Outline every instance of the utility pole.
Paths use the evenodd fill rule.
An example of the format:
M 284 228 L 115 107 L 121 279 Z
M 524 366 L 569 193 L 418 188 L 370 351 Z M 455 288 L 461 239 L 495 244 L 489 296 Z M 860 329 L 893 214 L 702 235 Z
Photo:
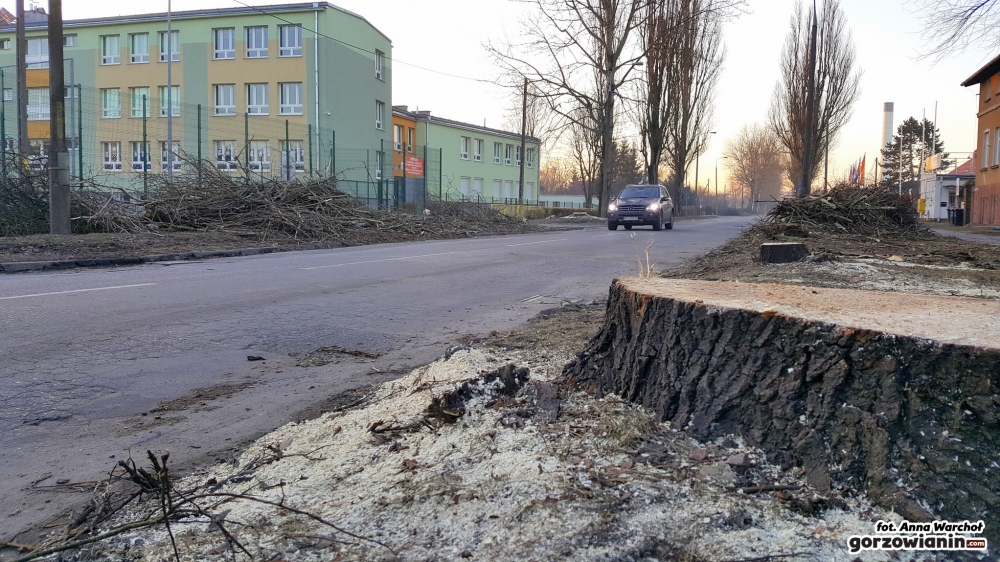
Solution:
M 818 23 L 815 0 L 814 0 L 812 25 L 811 29 L 807 87 L 806 106 L 806 119 L 803 156 L 801 163 L 801 184 L 799 192 L 800 198 L 809 195 L 811 191 L 812 173 L 812 162 L 811 155 L 815 133 L 815 74 L 817 45 Z
M 28 151 L 27 114 L 27 101 L 26 62 L 27 41 L 25 34 L 25 23 L 24 0 L 17 0 L 16 7 L 16 72 L 17 94 L 17 121 L 18 125 L 17 162 L 19 174 L 23 177 L 26 172 L 24 164 L 24 158 Z
M 523 204 L 524 184 L 524 179 L 526 159 L 525 145 L 526 143 L 526 126 L 527 96 L 528 80 L 526 76 L 523 83 L 522 108 L 522 123 L 521 132 L 520 155 L 519 187 L 518 196 L 518 205 Z
M 61 0 L 49 0 L 48 27 L 50 107 L 50 146 L 48 162 L 50 216 L 50 235 L 71 235 L 69 168 L 70 163 L 65 140 L 65 92 L 62 15 Z

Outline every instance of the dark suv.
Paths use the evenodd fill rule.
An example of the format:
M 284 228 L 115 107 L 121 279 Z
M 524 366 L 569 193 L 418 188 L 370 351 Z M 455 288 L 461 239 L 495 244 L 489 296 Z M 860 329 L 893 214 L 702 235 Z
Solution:
M 617 230 L 618 225 L 624 225 L 625 229 L 631 229 L 633 225 L 651 225 L 654 230 L 673 229 L 673 205 L 668 191 L 665 187 L 657 185 L 627 185 L 609 205 L 607 217 L 609 230 Z

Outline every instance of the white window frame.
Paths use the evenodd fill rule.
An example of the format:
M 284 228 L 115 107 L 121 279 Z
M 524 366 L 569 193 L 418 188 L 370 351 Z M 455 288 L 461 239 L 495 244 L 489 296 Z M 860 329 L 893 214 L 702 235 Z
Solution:
M 25 56 L 25 61 L 28 69 L 47 69 L 49 66 L 49 54 L 47 37 L 33 37 L 27 39 L 27 50 Z
M 477 162 L 481 162 L 483 158 L 483 154 L 484 140 L 476 138 L 473 142 L 473 160 Z
M 460 158 L 463 160 L 468 160 L 470 150 L 471 138 L 466 136 L 460 136 Z
M 281 139 L 280 143 L 281 147 L 281 166 L 285 167 L 285 154 L 291 146 L 291 156 L 290 161 L 294 167 L 295 173 L 301 173 L 305 172 L 304 155 L 303 141 L 299 140 L 290 140 L 287 142 Z
M 268 26 L 249 26 L 245 28 L 246 48 L 246 58 L 268 58 Z
M 375 105 L 376 103 L 375 128 L 378 130 L 384 130 L 385 103 L 381 101 L 376 100 Z
M 145 156 L 145 165 L 146 171 L 151 171 L 151 156 L 149 153 L 149 142 L 135 141 L 131 141 L 130 146 L 132 154 L 132 170 L 141 172 L 143 169 L 143 156 Z M 143 148 L 145 148 L 145 154 L 143 154 Z
M 534 163 L 535 149 L 533 148 L 526 148 L 526 167 L 534 167 Z
M 383 175 L 382 170 L 382 164 L 384 160 L 383 153 L 380 151 L 375 151 L 375 158 L 376 159 L 375 166 L 375 180 L 381 180 Z
M 50 117 L 50 90 L 47 88 L 28 88 L 27 115 L 28 121 L 48 121 Z
M 120 64 L 120 35 L 105 35 L 100 37 L 101 53 L 101 65 L 116 65 Z
M 102 142 L 103 162 L 103 171 L 108 172 L 122 172 L 122 166 L 121 145 L 120 141 L 108 141 Z
M 403 152 L 403 144 L 402 139 L 404 126 L 395 124 L 393 126 L 393 149 L 398 152 Z
M 254 140 L 250 142 L 249 151 L 249 170 L 264 174 L 270 171 L 271 167 L 270 154 L 270 148 L 267 140 Z
M 149 33 L 135 33 L 129 35 L 130 63 L 149 63 Z M 145 42 L 145 52 L 136 52 L 136 41 L 141 36 Z
M 375 77 L 380 80 L 384 80 L 384 70 L 385 54 L 379 50 L 375 50 Z
M 68 34 L 64 36 L 63 44 L 64 42 L 64 47 L 74 47 L 78 45 L 78 40 L 76 34 Z
M 248 83 L 246 88 L 247 96 L 247 113 L 253 115 L 269 115 L 269 100 L 268 83 Z
M 985 170 L 988 168 L 990 155 L 990 131 L 988 130 L 983 132 L 983 151 L 981 165 L 981 169 Z
M 494 164 L 501 164 L 502 157 L 503 151 L 503 143 L 494 142 Z
M 215 60 L 228 60 L 235 59 L 235 28 L 218 28 L 213 30 L 213 55 Z
M 993 166 L 995 167 L 1000 166 L 1000 127 L 995 128 L 995 137 L 994 139 L 995 143 L 993 149 Z
M 121 118 L 121 94 L 119 88 L 108 88 L 101 90 L 102 110 L 102 118 Z
M 516 167 L 521 165 L 522 156 L 522 152 L 521 148 L 518 144 L 515 148 L 515 163 Z
M 159 57 L 159 62 L 167 62 L 168 50 L 171 58 L 170 57 L 171 62 L 177 62 L 180 60 L 179 53 L 179 31 L 173 30 L 169 32 L 170 36 L 169 45 L 167 45 L 167 38 L 168 32 L 164 31 L 159 31 L 159 44 L 160 48 Z M 168 49 L 164 49 L 165 45 Z
M 213 90 L 214 116 L 236 116 L 235 93 L 235 84 L 214 84 Z
M 145 117 L 149 117 L 152 103 L 149 93 L 149 87 L 134 87 L 130 89 L 130 116 L 134 118 L 143 118 L 142 98 L 143 94 L 146 96 L 146 108 Z
M 284 115 L 303 115 L 303 84 L 300 82 L 293 83 L 279 83 L 280 101 L 279 114 Z
M 170 102 L 173 106 L 172 117 L 180 117 L 180 86 L 171 86 L 170 97 Z M 159 114 L 160 117 L 167 117 L 167 86 L 160 86 L 159 89 L 160 100 L 159 107 L 160 107 Z
M 239 169 L 239 157 L 236 148 L 236 140 L 216 140 L 214 144 L 216 152 L 216 166 L 219 171 L 235 171 Z
M 505 165 L 512 165 L 512 156 L 514 145 L 510 144 L 506 144 L 505 147 L 504 159 Z
M 14 92 L 13 88 L 3 88 L 3 101 L 5 102 L 14 101 Z
M 297 24 L 291 25 L 279 25 L 279 57 L 298 57 L 302 56 L 302 26 Z
M 177 172 L 181 171 L 180 146 L 180 142 L 175 141 L 173 144 L 173 151 L 174 155 L 173 162 L 173 171 Z M 167 145 L 166 141 L 160 141 L 161 165 L 161 169 L 163 172 L 167 172 L 168 165 L 167 152 Z
M 414 146 L 415 129 L 407 127 L 407 152 L 413 153 L 415 149 Z
M 12 43 L 11 39 L 7 38 L 5 39 L 0 39 L 0 50 L 9 50 L 13 47 L 11 47 Z

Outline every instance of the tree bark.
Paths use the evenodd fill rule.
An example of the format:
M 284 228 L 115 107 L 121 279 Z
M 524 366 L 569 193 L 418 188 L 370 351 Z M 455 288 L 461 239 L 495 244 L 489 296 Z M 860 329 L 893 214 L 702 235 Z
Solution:
M 581 387 L 593 386 L 650 408 L 660 418 L 701 441 L 736 434 L 784 467 L 802 466 L 807 482 L 821 490 L 866 492 L 872 500 L 911 519 L 984 520 L 989 541 L 1000 541 L 1000 325 L 1000 303 L 988 300 L 785 286 L 656 279 L 617 279 L 611 287 L 605 323 L 583 353 L 563 371 Z

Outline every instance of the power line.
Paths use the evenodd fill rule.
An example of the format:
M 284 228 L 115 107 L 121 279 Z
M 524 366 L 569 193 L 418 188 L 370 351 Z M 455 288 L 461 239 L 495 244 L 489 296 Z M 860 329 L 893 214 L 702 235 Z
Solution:
M 285 19 L 275 14 L 251 5 L 245 3 L 240 0 L 232 0 L 236 3 L 265 15 L 272 17 L 288 24 L 298 26 L 307 31 L 313 32 L 316 36 L 323 37 L 359 51 L 367 54 L 376 55 L 375 52 L 327 35 L 320 33 L 316 30 L 310 29 L 302 25 Z M 425 71 L 458 79 L 466 80 L 481 83 L 496 85 L 494 81 L 469 77 L 432 69 L 390 57 L 385 57 L 391 61 Z

